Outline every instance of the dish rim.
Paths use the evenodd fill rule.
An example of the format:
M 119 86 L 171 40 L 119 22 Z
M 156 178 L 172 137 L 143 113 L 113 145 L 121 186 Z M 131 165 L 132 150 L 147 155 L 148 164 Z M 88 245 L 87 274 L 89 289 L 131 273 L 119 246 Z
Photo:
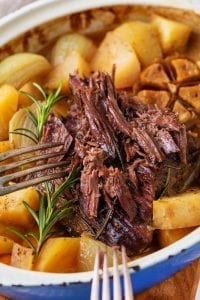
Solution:
M 55 0 L 43 0 L 41 1 L 34 2 L 5 17 L 0 20 L 0 26 L 2 33 L 0 37 L 0 45 L 2 46 L 13 39 L 34 27 L 60 17 L 94 8 L 103 7 L 114 5 L 127 5 L 143 5 L 158 6 L 158 0 L 145 0 L 141 1 L 137 0 L 124 0 L 122 4 L 122 0 L 95 0 L 88 0 L 87 2 L 84 0 Z M 49 273 L 24 270 L 5 265 L 0 262 L 0 274 L 3 275 L 1 279 L 1 284 L 8 286 L 13 285 L 34 286 L 52 284 L 57 285 L 65 283 L 70 283 L 81 282 L 87 282 L 91 280 L 93 276 L 93 272 L 92 271 L 81 273 Z M 158 263 L 166 260 L 170 256 L 174 256 L 178 254 L 182 251 L 191 247 L 200 242 L 200 227 L 183 238 L 169 246 L 150 254 L 130 262 L 129 267 L 139 266 L 142 269 L 144 269 Z M 192 10 L 197 13 L 200 13 L 200 2 L 197 8 L 197 1 L 178 1 L 169 0 L 159 3 L 159 7 L 172 7 Z M 56 9 L 52 9 L 52 5 L 56 5 Z M 132 268 L 131 273 L 135 272 Z

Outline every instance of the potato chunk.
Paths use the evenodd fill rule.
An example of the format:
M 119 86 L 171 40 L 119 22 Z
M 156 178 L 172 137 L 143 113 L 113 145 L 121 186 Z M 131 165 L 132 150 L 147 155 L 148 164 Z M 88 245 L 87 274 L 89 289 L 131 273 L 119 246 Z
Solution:
M 112 248 L 99 241 L 93 239 L 85 234 L 84 233 L 81 237 L 80 242 L 80 258 L 78 270 L 80 272 L 88 271 L 93 270 L 94 264 L 97 248 L 99 248 L 100 252 L 104 252 L 107 251 L 108 259 L 108 266 L 112 266 L 113 264 L 113 252 Z M 118 258 L 118 262 L 121 263 L 121 256 L 119 251 Z
M 151 25 L 144 22 L 138 21 L 131 21 L 133 22 L 128 22 L 124 23 L 115 29 L 114 32 L 118 35 L 120 39 L 124 40 L 126 42 L 130 43 L 134 50 L 135 50 L 138 57 L 143 66 L 145 67 L 153 63 L 157 60 L 162 58 L 162 52 L 159 39 L 158 36 L 157 30 L 155 30 L 154 26 Z
M 0 263 L 1 263 L 5 264 L 10 265 L 11 261 L 11 255 L 7 254 L 3 254 L 5 255 L 0 255 Z M 6 300 L 6 299 L 7 298 L 3 299 Z M 1 300 L 1 297 L 0 299 Z
M 31 270 L 33 265 L 33 261 L 34 257 L 32 249 L 19 245 L 21 244 L 14 243 L 11 255 L 11 266 L 23 269 Z
M 163 248 L 173 243 L 182 238 L 191 232 L 194 228 L 182 228 L 180 229 L 163 230 L 159 230 L 158 233 L 158 240 L 161 247 Z
M 177 51 L 183 50 L 183 49 L 187 43 L 188 40 L 191 32 L 191 28 L 188 25 L 175 21 L 156 15 L 154 15 L 152 22 L 157 28 L 164 53 L 171 53 Z
M 18 225 L 27 228 L 31 227 L 34 223 L 34 221 L 32 217 L 24 205 L 23 202 L 24 201 L 30 205 L 34 210 L 37 210 L 39 206 L 39 196 L 37 192 L 33 187 L 28 187 L 30 188 L 20 190 L 3 196 L 0 196 L 0 222 L 7 225 L 12 226 Z
M 153 201 L 153 227 L 159 229 L 174 229 L 191 227 L 200 225 L 200 189 L 194 189 L 175 196 L 162 198 L 161 200 Z
M 10 239 L 6 237 L 2 236 L 0 236 L 0 255 L 5 254 L 10 254 L 12 250 L 13 245 L 13 241 Z
M 9 126 L 9 122 L 14 114 L 17 110 L 18 102 L 18 93 L 16 89 L 13 86 L 5 84 L 0 87 L 0 141 L 7 139 L 9 134 L 8 130 Z
M 50 89 L 54 90 L 57 89 L 60 82 L 62 83 L 62 91 L 66 92 L 69 88 L 69 75 L 74 73 L 77 72 L 81 77 L 90 75 L 90 68 L 88 64 L 78 52 L 73 51 L 66 57 L 63 63 L 58 65 L 54 67 L 47 77 L 45 86 Z
M 134 50 L 130 44 L 122 39 L 114 32 L 108 32 L 105 37 L 98 49 L 92 61 L 91 66 L 92 70 L 97 71 L 103 71 L 112 74 L 114 64 L 116 68 L 115 77 L 115 84 L 116 88 L 120 88 L 131 87 L 135 81 L 138 77 L 141 69 L 140 67 L 140 63 L 136 54 Z
M 58 237 L 60 238 L 51 238 L 46 242 L 42 248 L 40 253 L 36 260 L 34 267 L 35 271 L 55 272 L 58 273 L 73 272 L 77 271 L 78 260 L 80 245 L 80 238 Z

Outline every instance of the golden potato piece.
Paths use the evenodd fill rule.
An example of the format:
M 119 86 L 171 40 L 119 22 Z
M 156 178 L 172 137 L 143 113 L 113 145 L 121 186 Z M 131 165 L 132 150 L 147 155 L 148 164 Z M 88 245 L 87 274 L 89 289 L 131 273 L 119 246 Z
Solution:
M 141 90 L 137 95 L 138 100 L 144 104 L 154 104 L 158 105 L 158 107 L 164 108 L 168 106 L 170 101 L 170 96 L 169 92 L 165 91 L 149 90 Z
M 188 103 L 195 108 L 196 112 L 199 113 L 200 113 L 200 84 L 198 84 L 198 85 L 182 87 L 179 90 L 179 96 Z
M 19 245 L 21 244 L 14 243 L 11 255 L 11 266 L 23 269 L 31 270 L 33 265 L 33 261 L 34 257 L 32 249 Z
M 121 39 L 128 43 L 130 43 L 134 50 L 135 50 L 138 57 L 142 65 L 145 67 L 153 63 L 157 60 L 162 58 L 162 52 L 160 42 L 158 36 L 157 30 L 150 24 L 144 22 L 138 21 L 131 21 L 133 22 L 128 22 L 124 23 L 116 28 L 114 31 L 119 37 Z
M 97 71 L 103 71 L 112 74 L 114 64 L 116 68 L 115 77 L 115 84 L 116 88 L 120 88 L 131 87 L 135 81 L 138 77 L 141 69 L 140 67 L 140 63 L 136 54 L 134 50 L 130 44 L 122 39 L 120 39 L 118 35 L 114 32 L 110 32 L 106 34 L 104 39 L 100 45 L 92 61 L 91 66 L 92 70 Z
M 194 228 L 183 228 L 179 229 L 163 230 L 159 230 L 158 233 L 158 239 L 160 247 L 164 248 L 165 247 L 173 243 L 182 238 L 191 232 Z
M 11 261 L 11 255 L 7 254 L 3 255 L 0 255 L 0 263 L 1 263 L 5 264 L 10 265 Z M 6 298 L 4 299 L 6 300 Z M 1 300 L 1 297 L 0 299 Z
M 58 65 L 54 67 L 50 73 L 48 74 L 45 85 L 48 89 L 53 90 L 57 89 L 58 88 L 60 81 L 62 84 L 62 91 L 66 93 L 69 89 L 69 75 L 74 73 L 77 72 L 81 77 L 90 75 L 90 68 L 88 64 L 78 52 L 73 51 L 66 57 L 63 63 Z
M 51 67 L 49 63 L 45 57 L 41 55 L 30 53 L 18 53 L 10 56 L 3 60 L 0 64 L 0 85 L 4 83 L 6 83 L 12 85 L 16 88 L 18 89 L 22 87 L 22 86 L 33 78 L 44 75 L 45 74 L 49 71 Z
M 155 25 L 157 29 L 159 34 L 160 40 L 164 53 L 171 53 L 177 51 L 183 50 L 183 49 L 187 43 L 188 40 L 191 32 L 191 28 L 188 25 L 175 21 L 156 15 L 154 15 L 152 20 L 152 24 Z
M 55 66 L 60 64 L 64 62 L 65 58 L 73 51 L 75 51 L 79 53 L 85 60 L 89 62 L 92 58 L 96 50 L 96 46 L 95 46 L 93 41 L 87 37 L 83 35 L 76 33 L 71 33 L 60 37 L 56 42 L 52 50 L 51 59 L 52 64 Z
M 9 134 L 9 122 L 14 114 L 17 110 L 18 102 L 18 93 L 16 89 L 12 86 L 7 84 L 0 86 L 0 141 L 7 139 Z
M 16 225 L 21 226 L 27 228 L 31 227 L 34 223 L 34 222 L 33 218 L 24 205 L 23 202 L 24 201 L 30 205 L 34 210 L 37 210 L 39 206 L 39 197 L 38 193 L 33 187 L 29 187 L 29 188 L 24 189 L 2 196 L 0 196 L 0 222 L 9 226 L 14 226 Z
M 194 189 L 175 196 L 169 197 L 165 197 L 159 200 L 153 202 L 153 227 L 157 229 L 174 229 L 191 227 L 200 225 L 200 189 Z
M 108 259 L 108 265 L 109 267 L 113 265 L 113 252 L 112 248 L 99 241 L 93 239 L 85 234 L 84 233 L 81 237 L 80 242 L 80 258 L 78 270 L 80 272 L 89 271 L 93 270 L 94 266 L 94 263 L 97 249 L 98 247 L 100 252 L 104 252 L 107 251 Z M 121 256 L 119 252 L 118 257 L 118 262 L 121 263 Z
M 38 271 L 51 272 L 61 273 L 70 272 L 75 272 L 77 271 L 79 251 L 80 249 L 80 238 L 57 237 L 59 238 L 49 238 L 42 248 L 40 253 L 36 260 L 34 267 L 34 270 Z
M 0 153 L 2 153 L 10 150 L 13 149 L 13 144 L 9 141 L 0 141 Z M 3 165 L 4 165 L 12 161 L 11 157 L 10 159 L 7 159 L 1 162 L 0 161 L 0 166 Z
M 12 251 L 13 244 L 14 242 L 10 239 L 4 236 L 1 236 L 0 234 L 0 255 L 5 254 L 10 254 Z

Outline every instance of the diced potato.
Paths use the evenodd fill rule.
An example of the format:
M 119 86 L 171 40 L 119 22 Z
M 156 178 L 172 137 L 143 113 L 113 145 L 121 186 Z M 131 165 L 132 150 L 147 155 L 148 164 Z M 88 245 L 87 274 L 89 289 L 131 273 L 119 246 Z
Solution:
M 200 225 L 200 189 L 194 189 L 175 196 L 162 198 L 161 200 L 153 201 L 153 227 L 159 229 L 174 229 L 192 227 Z
M 11 256 L 11 266 L 23 269 L 31 270 L 33 265 L 33 261 L 34 257 L 32 249 L 22 246 L 16 243 L 14 243 Z
M 97 71 L 103 71 L 112 74 L 114 64 L 116 68 L 115 75 L 115 84 L 116 88 L 120 88 L 131 87 L 138 78 L 141 69 L 139 60 L 134 50 L 130 44 L 122 39 L 120 39 L 118 35 L 114 32 L 108 32 L 105 37 L 98 49 L 92 61 L 91 66 L 92 70 Z
M 3 255 L 0 255 L 0 263 L 1 263 L 5 264 L 10 265 L 11 261 L 11 255 L 7 254 Z M 1 297 L 0 299 L 1 300 Z
M 30 205 L 35 211 L 38 210 L 39 206 L 39 196 L 37 192 L 33 187 L 29 187 L 29 188 L 24 189 L 2 196 L 0 196 L 0 222 L 7 225 L 12 226 L 18 225 L 26 228 L 30 228 L 34 223 L 34 222 L 33 218 L 24 205 L 23 202 L 24 201 Z
M 162 58 L 162 52 L 160 42 L 158 37 L 158 33 L 154 26 L 151 24 L 139 21 L 131 21 L 133 22 L 128 22 L 124 23 L 115 29 L 114 31 L 119 37 L 121 39 L 131 44 L 131 45 L 134 49 L 135 50 L 138 57 L 143 66 L 145 67 L 153 63 L 157 60 Z
M 18 102 L 18 93 L 16 89 L 13 86 L 6 84 L 0 87 L 0 141 L 7 139 L 9 134 L 8 130 L 9 126 L 9 122 L 14 114 L 17 110 Z
M 200 113 L 200 84 L 192 86 L 190 86 L 180 87 L 179 92 L 179 96 L 184 100 L 190 104 L 190 105 L 194 107 L 197 113 Z
M 176 21 L 174 21 L 154 14 L 152 22 L 156 27 L 158 31 L 162 47 L 164 53 L 171 53 L 177 51 L 183 50 L 183 49 L 187 43 L 188 40 L 191 32 L 191 28 L 187 25 Z
M 23 86 L 22 86 L 20 90 L 18 103 L 18 107 L 24 107 L 29 106 L 33 104 L 33 102 L 29 97 L 22 93 L 20 92 L 25 92 L 30 94 L 38 100 L 43 100 L 43 97 L 41 93 L 33 84 L 34 83 L 30 81 Z
M 94 266 L 94 263 L 97 249 L 99 248 L 99 252 L 103 252 L 107 251 L 108 259 L 108 265 L 109 267 L 113 265 L 113 252 L 112 248 L 99 241 L 93 239 L 85 234 L 84 233 L 81 237 L 80 242 L 80 258 L 78 270 L 80 272 L 88 271 L 93 270 Z M 121 256 L 119 252 L 118 257 L 118 262 L 121 263 Z
M 2 236 L 0 236 L 0 255 L 5 254 L 10 254 L 12 250 L 13 245 L 13 241 L 10 239 L 6 237 Z
M 58 65 L 52 69 L 52 71 L 48 74 L 45 86 L 51 90 L 53 90 L 57 89 L 60 82 L 62 83 L 62 91 L 64 92 L 68 91 L 69 87 L 69 75 L 78 72 L 81 77 L 90 75 L 90 68 L 88 64 L 78 52 L 73 51 L 66 57 L 64 62 L 63 63 Z
M 9 141 L 0 141 L 0 153 L 2 153 L 10 150 L 13 149 L 13 144 Z M 12 161 L 11 159 L 7 159 L 4 161 L 0 162 L 0 166 L 3 165 L 4 165 Z
M 163 230 L 159 230 L 158 233 L 158 237 L 159 245 L 163 248 L 173 243 L 182 238 L 186 235 L 190 233 L 194 228 L 183 228 L 179 229 Z
M 36 260 L 34 267 L 34 270 L 38 271 L 53 272 L 59 273 L 72 272 L 76 272 L 77 270 L 79 253 L 80 249 L 80 238 L 59 237 L 57 238 L 49 238 L 42 248 L 40 253 Z
M 18 53 L 10 56 L 3 60 L 0 64 L 0 85 L 4 84 L 5 83 L 12 85 L 17 89 L 21 88 L 24 84 L 28 82 L 33 78 L 44 75 L 45 74 L 49 71 L 51 67 L 49 63 L 46 58 L 41 55 L 39 55 L 31 53 Z
M 73 33 L 71 34 L 67 34 L 59 38 L 56 42 L 52 50 L 51 61 L 54 66 L 63 63 L 66 57 L 73 51 L 77 51 L 85 60 L 89 62 L 92 58 L 96 50 L 96 48 L 93 41 L 87 37 L 83 35 L 77 33 Z

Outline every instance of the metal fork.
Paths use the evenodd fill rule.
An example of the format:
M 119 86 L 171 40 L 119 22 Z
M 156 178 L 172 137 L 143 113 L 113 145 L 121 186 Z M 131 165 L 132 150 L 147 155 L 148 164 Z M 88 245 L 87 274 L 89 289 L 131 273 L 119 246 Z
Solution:
M 66 154 L 68 150 L 64 151 L 51 153 L 40 154 L 36 154 L 38 150 L 47 150 L 47 149 L 63 145 L 64 144 L 60 142 L 55 143 L 49 143 L 31 146 L 18 149 L 10 150 L 1 154 L 0 155 L 0 162 L 1 162 L 9 158 L 15 158 L 20 155 L 28 153 L 35 152 L 33 157 L 28 157 L 30 158 L 20 160 L 0 166 L 0 174 L 4 173 L 7 171 L 16 170 L 10 174 L 7 174 L 0 177 L 0 196 L 31 186 L 44 182 L 66 176 L 66 171 L 60 171 L 47 175 L 21 182 L 8 185 L 9 183 L 16 179 L 22 178 L 27 175 L 33 173 L 43 171 L 48 169 L 49 170 L 54 169 L 58 167 L 63 167 L 67 163 L 64 161 L 53 163 L 43 164 L 28 168 L 24 170 L 18 170 L 16 169 L 22 166 L 34 162 L 38 162 L 50 158 Z
M 126 256 L 126 252 L 125 247 L 122 246 L 122 259 L 124 290 L 124 299 L 122 296 L 122 291 L 120 283 L 120 276 L 118 266 L 117 255 L 117 251 L 114 247 L 113 252 L 113 300 L 133 300 L 134 298 L 129 271 L 127 265 Z M 100 256 L 99 249 L 98 249 L 96 254 L 94 268 L 94 275 L 92 283 L 91 293 L 90 300 L 100 300 L 100 279 L 99 272 Z M 109 283 L 109 278 L 107 258 L 107 253 L 104 253 L 102 280 L 102 295 L 101 299 L 104 300 L 110 300 L 111 298 L 111 293 Z

